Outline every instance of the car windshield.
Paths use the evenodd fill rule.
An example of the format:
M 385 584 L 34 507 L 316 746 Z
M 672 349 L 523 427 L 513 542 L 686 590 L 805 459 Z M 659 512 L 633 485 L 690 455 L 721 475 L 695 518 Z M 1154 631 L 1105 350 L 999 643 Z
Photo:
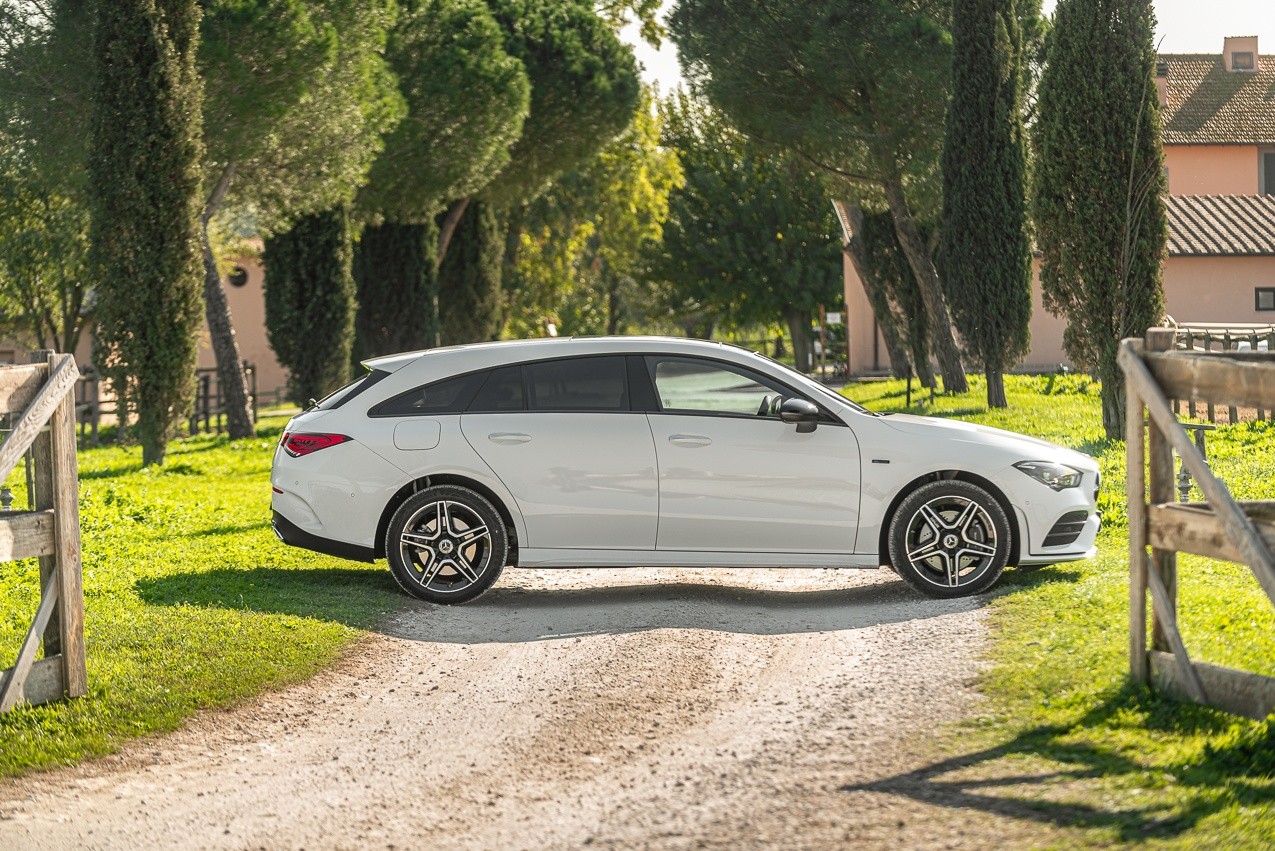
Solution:
M 789 379 L 814 393 L 848 406 L 857 411 L 872 416 L 880 415 L 841 395 L 785 364 L 759 352 L 751 351 L 750 353 L 785 371 Z

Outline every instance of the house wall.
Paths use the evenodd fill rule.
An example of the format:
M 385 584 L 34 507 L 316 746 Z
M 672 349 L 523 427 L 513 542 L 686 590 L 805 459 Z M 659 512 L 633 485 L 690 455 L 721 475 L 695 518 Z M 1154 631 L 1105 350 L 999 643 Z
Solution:
M 264 282 L 264 269 L 259 260 L 252 257 L 240 257 L 231 261 L 247 271 L 247 280 L 243 287 L 236 287 L 227 282 L 223 286 L 226 293 L 240 351 L 241 358 L 256 365 L 258 393 L 265 396 L 286 385 L 288 371 L 280 365 L 268 342 L 265 325 Z M 199 357 L 198 366 L 202 368 L 216 366 L 206 322 L 201 329 L 198 353 Z
M 1166 145 L 1164 149 L 1170 195 L 1253 195 L 1259 193 L 1259 155 L 1257 146 L 1243 145 Z

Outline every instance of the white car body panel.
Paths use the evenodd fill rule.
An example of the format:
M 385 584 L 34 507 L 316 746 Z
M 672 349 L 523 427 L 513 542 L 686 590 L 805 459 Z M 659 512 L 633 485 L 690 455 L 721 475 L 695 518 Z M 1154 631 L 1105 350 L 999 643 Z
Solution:
M 656 476 L 656 457 L 646 416 L 641 413 L 544 412 L 520 413 L 468 413 L 461 416 L 461 429 L 470 445 L 510 491 L 526 526 L 525 546 L 538 548 L 651 550 L 655 548 L 659 501 Z
M 823 387 L 759 355 L 723 344 L 667 338 L 630 337 L 522 341 L 443 348 L 370 360 L 365 366 L 389 374 L 337 408 L 304 412 L 287 425 L 289 433 L 339 433 L 353 440 L 297 458 L 277 449 L 272 477 L 275 516 L 333 549 L 311 548 L 370 559 L 383 543 L 375 538 L 400 498 L 431 481 L 467 482 L 495 502 L 507 519 L 520 567 L 564 567 L 644 565 L 843 567 L 876 566 L 885 559 L 880 547 L 891 509 L 918 480 L 958 474 L 984 484 L 1002 497 L 1015 532 L 1019 564 L 1069 561 L 1091 555 L 1099 524 L 1095 503 L 1098 466 L 1090 457 L 1034 438 L 952 420 L 868 413 Z M 724 361 L 761 374 L 800 393 L 844 425 L 826 421 L 808 434 L 775 419 L 711 416 L 657 411 L 460 413 L 425 416 L 369 416 L 369 409 L 381 401 L 445 378 L 522 362 L 603 354 L 662 354 Z M 1026 460 L 1066 464 L 1084 474 L 1081 486 L 1055 491 L 1012 466 Z M 1071 543 L 1045 548 L 1043 541 L 1060 518 L 1072 511 L 1086 511 L 1083 531 Z

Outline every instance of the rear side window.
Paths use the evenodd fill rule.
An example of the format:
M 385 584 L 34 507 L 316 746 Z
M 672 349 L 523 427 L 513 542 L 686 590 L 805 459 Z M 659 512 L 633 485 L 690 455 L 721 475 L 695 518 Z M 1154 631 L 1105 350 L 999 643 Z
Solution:
M 481 412 L 525 411 L 525 406 L 522 367 L 512 366 L 491 370 L 467 410 L 471 413 Z
M 531 409 L 546 411 L 626 411 L 630 409 L 625 360 L 623 356 L 603 356 L 533 363 L 526 366 L 528 385 L 531 395 Z
M 464 411 L 484 378 L 486 373 L 477 373 L 444 380 L 412 389 L 377 405 L 368 413 L 372 416 L 423 416 L 459 413 Z
M 319 410 L 337 409 L 391 374 L 383 370 L 371 370 L 354 381 L 326 396 L 314 406 Z

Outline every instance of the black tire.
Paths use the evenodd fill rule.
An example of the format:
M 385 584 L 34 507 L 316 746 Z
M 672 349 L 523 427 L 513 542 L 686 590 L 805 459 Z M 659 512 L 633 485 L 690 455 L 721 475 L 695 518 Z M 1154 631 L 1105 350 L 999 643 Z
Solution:
M 435 485 L 420 491 L 408 498 L 394 513 L 386 532 L 385 551 L 393 578 L 404 592 L 419 599 L 438 604 L 456 604 L 475 599 L 489 589 L 501 574 L 508 555 L 508 533 L 498 511 L 485 497 L 467 488 L 451 485 Z
M 1012 542 L 1009 521 L 999 502 L 982 487 L 961 480 L 945 480 L 921 485 L 901 502 L 890 521 L 889 532 L 889 552 L 891 565 L 900 576 L 921 593 L 934 598 L 947 599 L 978 594 L 987 591 L 996 583 L 1006 565 Z

